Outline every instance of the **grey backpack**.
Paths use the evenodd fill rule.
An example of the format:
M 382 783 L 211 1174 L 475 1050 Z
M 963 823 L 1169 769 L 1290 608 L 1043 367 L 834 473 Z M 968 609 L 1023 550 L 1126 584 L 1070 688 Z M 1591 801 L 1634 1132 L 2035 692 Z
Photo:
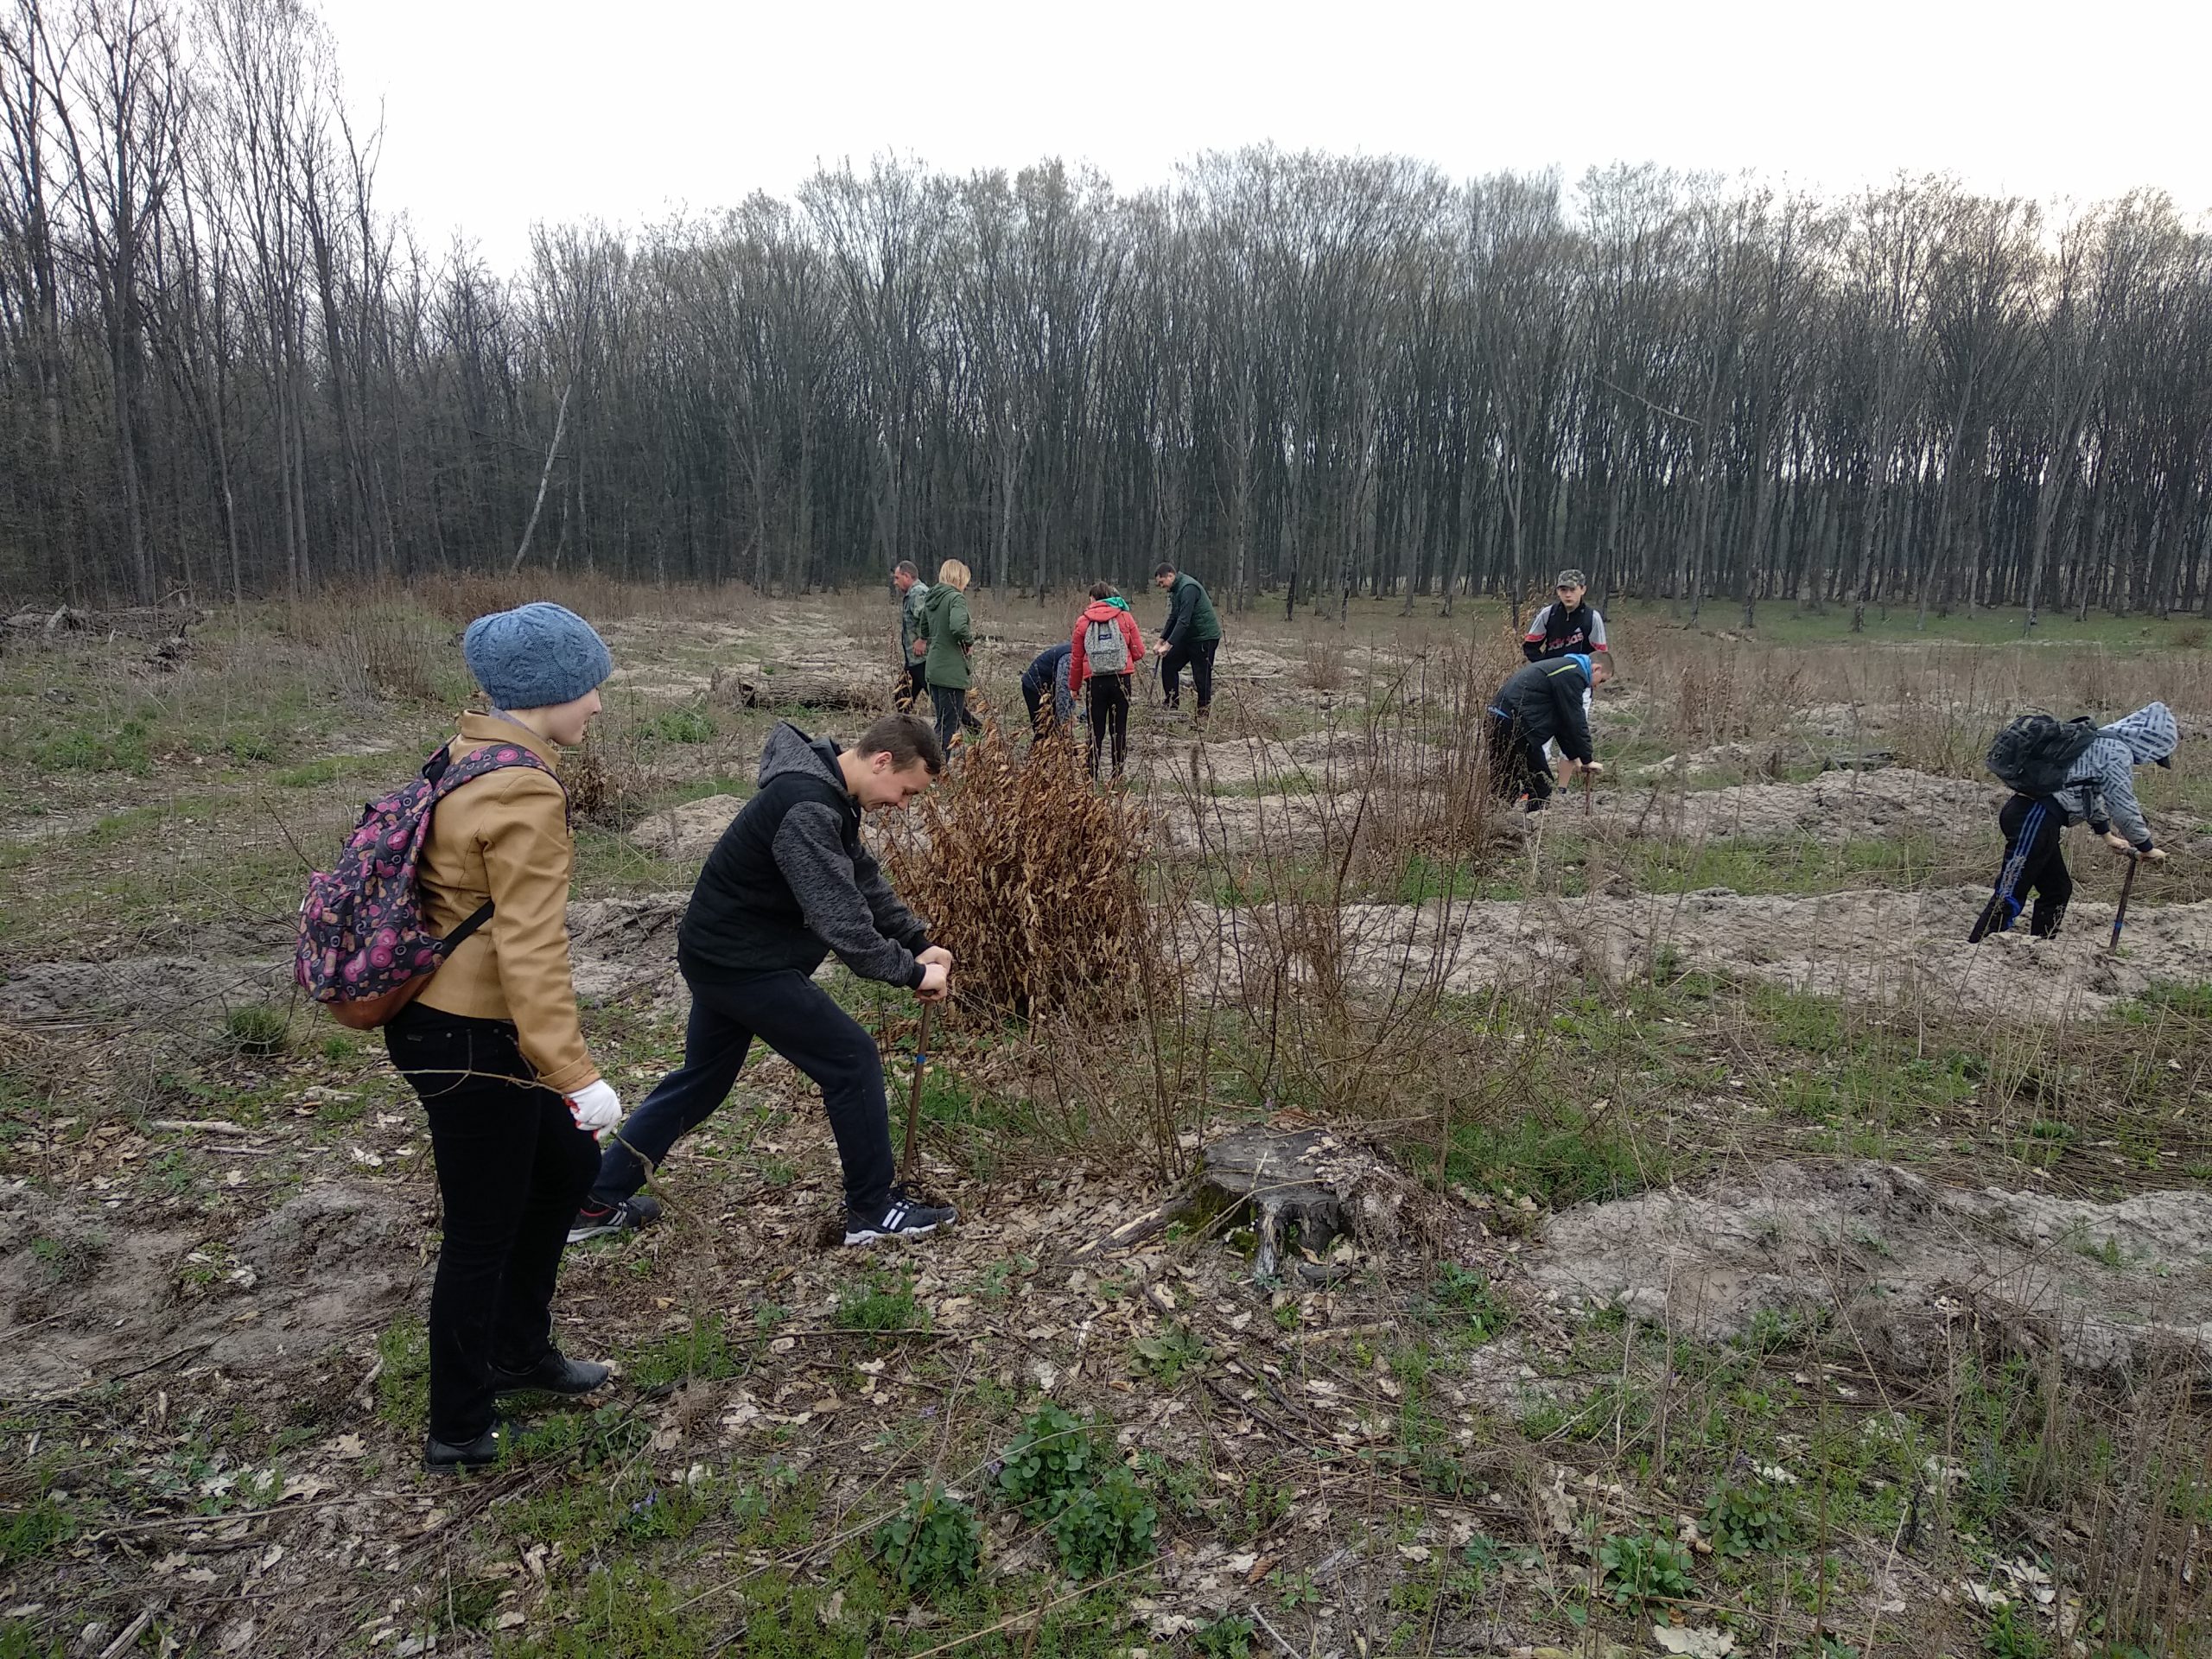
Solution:
M 1090 677 L 1122 674 L 1129 671 L 1129 657 L 1127 640 L 1117 620 L 1093 620 L 1086 622 L 1085 644 L 1086 671 Z

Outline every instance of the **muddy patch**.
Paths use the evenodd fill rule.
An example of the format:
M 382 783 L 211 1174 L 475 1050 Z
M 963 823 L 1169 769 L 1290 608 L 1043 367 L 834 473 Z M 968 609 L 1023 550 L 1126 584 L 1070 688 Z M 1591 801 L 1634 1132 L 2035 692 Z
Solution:
M 386 1320 L 423 1270 L 424 1229 L 405 1196 L 388 1187 L 329 1182 L 311 1186 L 270 1214 L 226 1235 L 195 1220 L 148 1226 L 121 1211 L 48 1197 L 22 1185 L 0 1189 L 0 1217 L 9 1243 L 0 1255 L 0 1304 L 18 1336 L 35 1327 L 37 1338 L 0 1344 L 0 1397 L 22 1400 L 66 1394 L 157 1370 L 212 1368 L 268 1373 L 305 1362 Z
M 2055 1347 L 2069 1365 L 2089 1373 L 2118 1373 L 2178 1352 L 2202 1365 L 2212 1351 L 2212 1205 L 2200 1192 L 2159 1192 L 2108 1205 L 2021 1192 L 1944 1189 L 1894 1166 L 1865 1162 L 1810 1167 L 1784 1161 L 1765 1166 L 1750 1184 L 1715 1185 L 1700 1193 L 1664 1192 L 1581 1208 L 1553 1217 L 1528 1268 L 1538 1285 L 1576 1303 L 1621 1306 L 1641 1319 L 1709 1342 L 1744 1336 L 1761 1319 L 1792 1321 L 1808 1330 L 1838 1320 L 1848 1325 L 1872 1358 L 1906 1371 L 1932 1370 L 1992 1335 L 2028 1352 Z

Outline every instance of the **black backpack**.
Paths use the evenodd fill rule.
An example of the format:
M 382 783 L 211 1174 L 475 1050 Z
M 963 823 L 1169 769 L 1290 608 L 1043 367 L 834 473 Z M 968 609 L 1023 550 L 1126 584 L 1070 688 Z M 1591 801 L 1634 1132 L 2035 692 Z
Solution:
M 2049 798 L 2064 788 L 2075 764 L 2096 738 L 2099 728 L 2086 716 L 2062 722 L 2045 712 L 2034 712 L 2018 716 L 1998 732 L 1986 753 L 1986 766 L 2000 781 L 2022 795 Z

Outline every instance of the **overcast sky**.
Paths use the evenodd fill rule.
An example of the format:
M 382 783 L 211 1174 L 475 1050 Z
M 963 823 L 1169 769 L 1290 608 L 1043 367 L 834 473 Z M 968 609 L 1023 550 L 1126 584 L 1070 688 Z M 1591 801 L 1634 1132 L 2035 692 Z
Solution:
M 2212 207 L 2212 137 L 2204 130 L 2212 6 L 1948 0 L 1642 3 L 1222 3 L 1220 0 L 1103 0 L 1090 6 L 978 0 L 687 4 L 667 0 L 323 0 L 351 103 L 386 120 L 380 194 L 435 249 L 460 227 L 503 268 L 520 260 L 532 220 L 593 216 L 626 225 L 733 204 L 756 188 L 788 195 L 817 163 L 896 149 L 947 170 L 1020 167 L 1049 154 L 1092 162 L 1125 189 L 1169 181 L 1179 159 L 1251 143 L 1418 156 L 1460 177 L 1503 168 L 1562 167 L 1570 181 L 1592 163 L 1618 160 L 1762 174 L 1841 192 L 1903 169 L 1952 171 L 1979 188 L 2082 200 L 2156 185 L 2193 214 Z

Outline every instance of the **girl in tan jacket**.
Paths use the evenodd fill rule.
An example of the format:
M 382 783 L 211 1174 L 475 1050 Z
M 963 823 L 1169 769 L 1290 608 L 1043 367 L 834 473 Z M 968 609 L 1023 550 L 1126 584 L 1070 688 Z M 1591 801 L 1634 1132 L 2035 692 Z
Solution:
M 518 749 L 513 762 L 459 786 L 437 807 L 416 873 L 426 921 L 443 938 L 489 900 L 491 918 L 453 952 L 418 996 L 385 1029 L 389 1054 L 426 1106 L 443 1211 L 443 1236 L 429 1309 L 429 1421 L 425 1466 L 440 1472 L 489 1464 L 499 1454 L 497 1396 L 529 1391 L 583 1395 L 606 1382 L 607 1367 L 566 1359 L 552 1344 L 550 1306 L 568 1225 L 599 1167 L 595 1134 L 620 1122 L 620 1103 L 585 1048 L 573 987 L 565 914 L 573 858 L 565 792 L 556 776 L 560 747 L 581 742 L 612 665 L 607 648 L 587 622 L 558 605 L 535 603 L 476 620 L 463 635 L 464 658 L 493 706 L 491 715 L 463 715 L 448 761 L 494 744 Z

